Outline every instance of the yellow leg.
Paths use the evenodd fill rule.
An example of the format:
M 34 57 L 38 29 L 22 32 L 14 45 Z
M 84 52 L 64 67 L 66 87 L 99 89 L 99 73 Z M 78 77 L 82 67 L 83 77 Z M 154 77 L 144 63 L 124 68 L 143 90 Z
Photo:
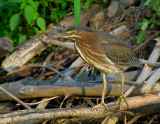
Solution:
M 124 76 L 122 72 L 121 73 L 121 82 L 122 80 L 121 87 L 121 96 L 123 97 L 124 96 L 123 92 L 124 82 Z
M 103 79 L 103 90 L 101 99 L 101 103 L 93 107 L 92 110 L 93 110 L 98 107 L 102 105 L 107 109 L 107 106 L 106 108 L 104 100 L 106 89 L 107 83 L 106 78 L 104 73 L 102 73 Z
M 120 101 L 125 101 L 125 104 L 126 102 L 128 109 L 129 107 L 124 97 L 124 90 L 123 92 L 124 82 L 125 78 L 122 72 L 121 73 L 121 82 L 122 80 L 121 87 L 121 95 L 117 101 L 116 100 L 116 105 L 119 101 L 122 102 Z
M 115 104 L 118 104 L 116 103 L 120 102 L 124 100 L 123 90 L 124 84 L 124 76 L 122 72 L 121 75 L 121 82 L 122 80 L 121 85 L 121 95 L 118 99 Z
M 102 104 L 105 105 L 104 99 L 106 90 L 107 83 L 105 75 L 106 74 L 102 74 L 103 78 L 103 91 L 101 101 Z

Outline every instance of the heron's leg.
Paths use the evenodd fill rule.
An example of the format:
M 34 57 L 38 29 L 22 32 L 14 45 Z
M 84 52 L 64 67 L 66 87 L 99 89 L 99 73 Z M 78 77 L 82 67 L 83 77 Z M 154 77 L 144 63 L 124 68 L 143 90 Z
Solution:
M 106 78 L 104 73 L 102 73 L 103 79 L 103 89 L 101 101 L 102 104 L 105 105 L 104 99 L 106 90 L 107 83 Z
M 124 80 L 125 80 L 125 77 L 124 77 L 123 72 L 121 72 L 121 81 L 123 82 L 121 83 L 121 95 L 118 100 L 116 101 L 116 105 L 119 102 L 120 103 L 121 101 L 124 101 L 127 104 L 127 106 L 129 108 L 128 103 L 126 101 L 124 97 L 124 91 L 123 91 L 123 87 L 124 87 Z M 119 101 L 120 101 L 120 102 Z
M 106 78 L 104 73 L 102 73 L 103 79 L 103 90 L 101 99 L 101 103 L 93 107 L 92 110 L 93 110 L 98 107 L 102 105 L 107 109 L 108 109 L 105 104 L 104 100 L 106 89 L 107 83 Z
M 122 72 L 121 73 L 121 82 L 122 80 L 121 87 L 121 95 L 124 99 L 123 87 L 124 87 L 124 80 L 125 78 Z

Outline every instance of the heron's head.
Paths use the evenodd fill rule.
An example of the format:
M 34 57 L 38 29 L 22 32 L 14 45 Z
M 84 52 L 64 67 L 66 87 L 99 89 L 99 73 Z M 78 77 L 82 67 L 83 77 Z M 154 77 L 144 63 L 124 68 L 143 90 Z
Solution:
M 65 32 L 54 35 L 48 38 L 49 39 L 54 39 L 63 38 L 75 40 L 82 39 L 84 39 L 84 35 L 85 37 L 87 33 L 94 33 L 95 31 L 87 27 L 79 26 L 75 26 L 73 27 L 72 27 L 66 30 Z

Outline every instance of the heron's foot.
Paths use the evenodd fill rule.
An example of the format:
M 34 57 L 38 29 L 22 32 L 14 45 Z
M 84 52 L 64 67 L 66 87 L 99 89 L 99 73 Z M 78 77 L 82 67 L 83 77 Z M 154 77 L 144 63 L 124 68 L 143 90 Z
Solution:
M 123 95 L 121 96 L 120 96 L 116 102 L 115 103 L 115 104 L 119 103 L 119 104 L 123 101 L 126 103 L 128 110 L 129 108 L 128 104 Z
M 114 103 L 117 104 L 120 102 L 125 101 L 124 96 L 120 96 L 116 102 Z
M 108 110 L 108 109 L 104 102 L 100 102 L 102 103 L 98 104 L 92 108 L 92 111 L 96 108 L 102 105 Z

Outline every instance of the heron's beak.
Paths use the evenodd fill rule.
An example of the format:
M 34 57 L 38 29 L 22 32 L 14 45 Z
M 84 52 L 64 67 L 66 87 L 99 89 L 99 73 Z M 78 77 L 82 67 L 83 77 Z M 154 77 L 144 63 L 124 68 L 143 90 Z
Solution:
M 64 33 L 60 33 L 49 37 L 46 39 L 52 39 L 65 38 L 71 38 L 69 39 L 76 38 L 80 38 L 78 37 L 80 36 L 76 35 L 69 34 L 65 32 Z
M 64 38 L 68 38 L 68 34 L 64 33 L 59 33 L 57 34 L 49 37 L 46 39 L 53 39 Z

